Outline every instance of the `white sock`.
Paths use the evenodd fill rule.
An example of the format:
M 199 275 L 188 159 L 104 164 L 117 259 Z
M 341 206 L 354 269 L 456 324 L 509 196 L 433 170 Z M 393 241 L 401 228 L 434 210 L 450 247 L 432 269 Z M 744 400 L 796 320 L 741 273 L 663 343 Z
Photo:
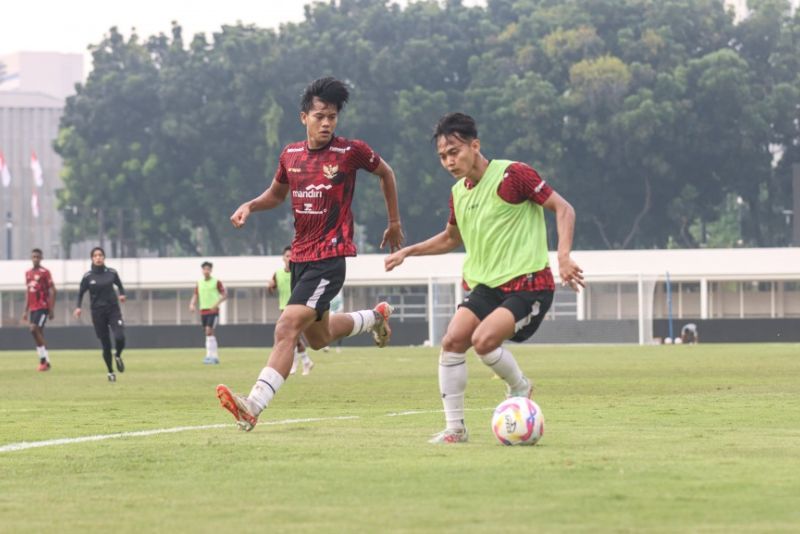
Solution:
M 257 415 L 266 408 L 266 407 L 280 388 L 284 382 L 284 378 L 274 369 L 270 367 L 264 367 L 260 373 L 257 381 L 251 390 L 248 399 L 258 411 L 252 415 Z
M 205 340 L 206 356 L 207 358 L 211 357 L 211 344 L 210 337 L 206 335 Z
M 301 352 L 303 353 L 299 353 L 299 356 L 302 361 L 304 365 L 309 365 L 311 361 L 306 351 Z
M 441 351 L 439 362 L 439 384 L 445 416 L 447 429 L 464 429 L 464 396 L 467 380 L 466 355 L 461 353 Z
M 217 341 L 215 336 L 207 336 L 207 347 L 208 355 L 213 358 L 218 358 L 218 348 Z
M 37 347 L 37 351 L 39 352 L 39 356 L 40 358 L 44 358 L 46 362 L 49 362 L 49 357 L 48 352 L 46 346 L 40 346 L 42 347 Z
M 346 337 L 350 337 L 370 330 L 375 324 L 378 318 L 373 310 L 359 310 L 359 311 L 347 313 L 354 321 L 354 326 L 352 332 Z
M 521 389 L 525 384 L 526 380 L 512 353 L 501 346 L 487 354 L 479 356 L 482 362 L 488 366 L 501 378 L 508 384 L 512 391 Z

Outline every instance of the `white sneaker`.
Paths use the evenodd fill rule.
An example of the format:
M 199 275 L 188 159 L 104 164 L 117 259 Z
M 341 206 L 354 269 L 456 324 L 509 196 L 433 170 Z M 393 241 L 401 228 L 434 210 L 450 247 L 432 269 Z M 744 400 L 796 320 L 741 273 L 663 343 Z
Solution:
M 297 368 L 297 363 L 296 361 L 292 364 L 289 375 L 293 375 L 296 374 Z
M 468 442 L 468 432 L 466 428 L 458 430 L 454 429 L 446 429 L 434 435 L 428 442 L 431 444 L 446 444 L 463 443 Z
M 389 325 L 389 319 L 393 311 L 393 309 L 389 303 L 385 302 L 380 302 L 373 310 L 379 317 L 375 324 L 372 328 L 373 338 L 377 346 L 381 348 L 387 345 L 391 336 L 391 329 Z
M 527 377 L 523 377 L 525 381 L 524 386 L 516 390 L 512 390 L 510 386 L 507 386 L 507 398 L 516 397 L 521 397 L 532 398 L 532 395 L 534 387 L 532 382 Z
M 315 365 L 313 361 L 309 360 L 309 362 L 303 364 L 302 376 L 306 376 L 309 375 Z

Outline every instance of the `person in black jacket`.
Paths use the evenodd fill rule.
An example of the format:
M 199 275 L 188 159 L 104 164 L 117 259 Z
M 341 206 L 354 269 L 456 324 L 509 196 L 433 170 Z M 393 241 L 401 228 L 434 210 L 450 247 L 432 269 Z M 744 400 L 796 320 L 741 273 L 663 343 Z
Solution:
M 101 341 L 103 352 L 103 357 L 108 370 L 108 382 L 116 382 L 116 376 L 113 369 L 112 360 L 111 340 L 109 330 L 113 333 L 115 341 L 115 359 L 118 372 L 123 373 L 125 368 L 121 355 L 125 345 L 124 327 L 119 302 L 125 303 L 125 292 L 117 271 L 105 266 L 105 253 L 102 247 L 95 247 L 91 252 L 92 263 L 91 270 L 86 273 L 81 282 L 78 297 L 77 306 L 73 313 L 76 318 L 80 318 L 83 295 L 88 291 L 90 295 L 92 322 L 97 336 Z M 119 297 L 113 288 L 115 284 L 119 291 Z

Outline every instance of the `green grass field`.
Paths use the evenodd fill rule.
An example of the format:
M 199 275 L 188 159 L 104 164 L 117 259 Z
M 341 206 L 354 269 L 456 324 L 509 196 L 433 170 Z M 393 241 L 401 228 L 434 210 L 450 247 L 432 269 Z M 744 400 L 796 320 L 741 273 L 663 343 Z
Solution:
M 219 408 L 213 387 L 220 382 L 247 392 L 263 364 L 267 350 L 222 349 L 222 366 L 201 366 L 202 350 L 128 351 L 127 370 L 114 385 L 107 383 L 99 351 L 53 352 L 53 371 L 37 374 L 35 352 L 0 352 L 0 447 L 13 443 L 221 423 L 230 426 L 0 452 L 0 532 L 172 531 L 193 532 L 329 532 L 694 531 L 727 532 L 800 531 L 800 345 L 780 345 L 712 345 L 665 347 L 606 346 L 588 347 L 512 347 L 525 371 L 537 381 L 537 399 L 547 419 L 546 435 L 536 447 L 501 447 L 488 430 L 492 408 L 503 398 L 504 388 L 471 354 L 467 404 L 471 443 L 447 446 L 427 445 L 428 437 L 442 428 L 435 348 L 344 349 L 343 354 L 314 353 L 317 365 L 311 376 L 291 378 L 251 434 L 237 430 L 230 415 Z M 303 418 L 322 418 L 312 422 L 276 423 Z M 424 412 L 394 416 L 388 414 L 409 411 Z

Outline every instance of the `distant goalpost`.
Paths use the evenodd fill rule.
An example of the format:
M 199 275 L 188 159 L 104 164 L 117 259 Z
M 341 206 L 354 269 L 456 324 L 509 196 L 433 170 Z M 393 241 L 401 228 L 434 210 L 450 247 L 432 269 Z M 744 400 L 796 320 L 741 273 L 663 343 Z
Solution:
M 675 331 L 673 327 L 672 288 L 669 272 L 665 272 L 664 275 L 638 274 L 638 339 L 640 345 L 657 344 L 653 331 L 653 325 L 656 315 L 656 306 L 665 306 L 664 314 L 658 314 L 668 320 L 668 330 L 667 334 L 672 340 L 675 336 Z M 663 282 L 663 301 L 656 298 L 659 287 Z

